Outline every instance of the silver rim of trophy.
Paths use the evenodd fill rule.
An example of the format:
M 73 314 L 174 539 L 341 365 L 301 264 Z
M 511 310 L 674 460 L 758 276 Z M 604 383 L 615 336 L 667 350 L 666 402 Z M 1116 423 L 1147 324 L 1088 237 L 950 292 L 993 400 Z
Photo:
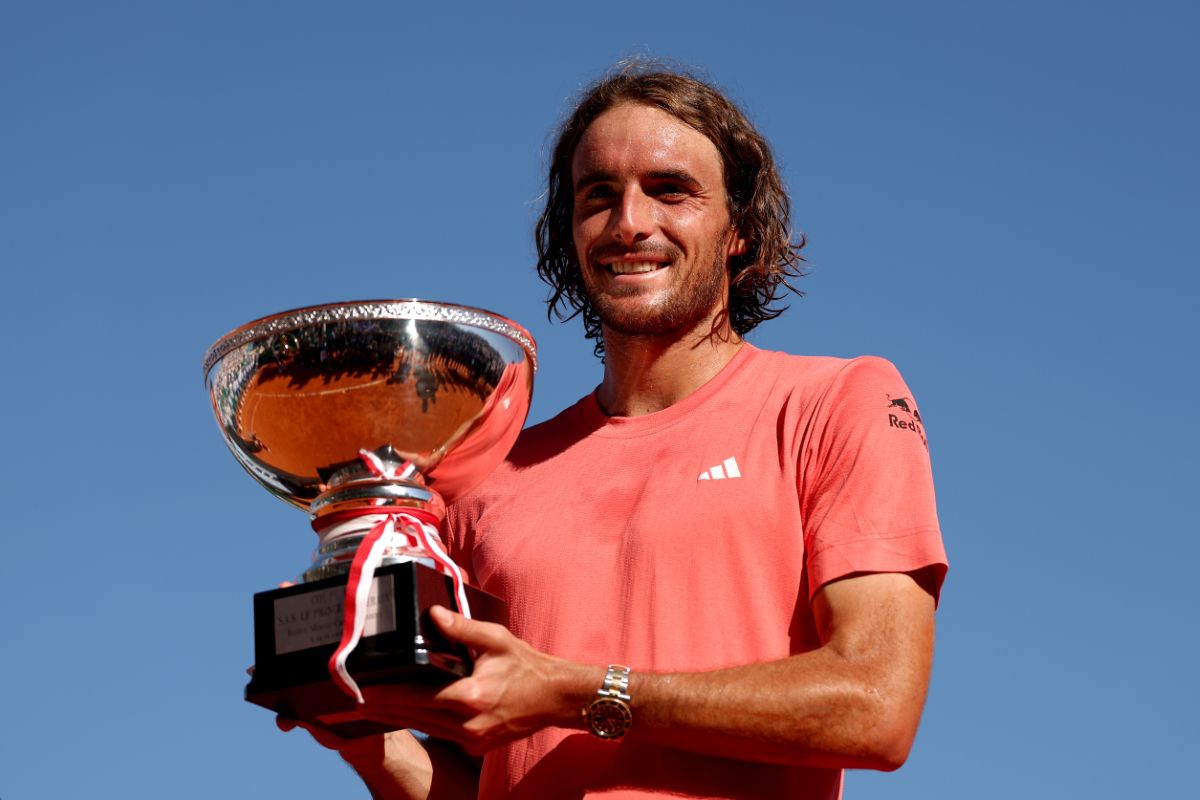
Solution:
M 533 371 L 537 371 L 536 347 L 532 338 L 525 329 L 505 318 L 476 308 L 453 304 L 410 299 L 406 300 L 349 302 L 301 308 L 270 316 L 247 324 L 222 337 L 207 351 L 203 363 L 203 370 L 205 374 L 229 352 L 265 336 L 281 334 L 316 324 L 335 322 L 409 319 L 457 323 L 474 326 L 504 335 L 518 342 L 525 350 Z

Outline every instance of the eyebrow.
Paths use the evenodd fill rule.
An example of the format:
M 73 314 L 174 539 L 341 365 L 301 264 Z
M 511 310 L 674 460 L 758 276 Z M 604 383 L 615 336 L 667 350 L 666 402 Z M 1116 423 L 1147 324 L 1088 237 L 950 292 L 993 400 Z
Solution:
M 655 181 L 672 181 L 694 186 L 699 186 L 699 181 L 691 174 L 683 170 L 656 170 L 648 173 L 646 177 Z M 574 186 L 574 190 L 578 191 L 594 184 L 615 181 L 617 175 L 606 170 L 593 170 L 582 175 Z
M 610 182 L 615 180 L 615 174 L 606 170 L 594 170 L 586 172 L 575 182 L 574 189 L 576 191 L 594 184 L 601 183 Z

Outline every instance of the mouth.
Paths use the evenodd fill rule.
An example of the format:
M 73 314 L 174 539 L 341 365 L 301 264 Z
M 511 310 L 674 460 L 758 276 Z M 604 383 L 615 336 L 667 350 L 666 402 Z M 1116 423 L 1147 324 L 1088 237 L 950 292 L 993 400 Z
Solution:
M 608 271 L 616 275 L 641 274 L 649 273 L 669 266 L 669 262 L 650 261 L 638 260 L 618 260 L 605 265 Z

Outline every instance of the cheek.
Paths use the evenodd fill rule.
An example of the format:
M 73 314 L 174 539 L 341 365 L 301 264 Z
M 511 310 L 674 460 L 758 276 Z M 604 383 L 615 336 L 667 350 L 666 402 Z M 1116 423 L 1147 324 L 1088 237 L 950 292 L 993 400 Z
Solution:
M 598 217 L 595 215 L 588 217 L 573 219 L 572 232 L 576 253 L 582 263 L 586 251 L 595 238 L 603 229 L 603 223 L 597 221 Z
M 724 226 L 720 219 L 714 217 L 703 209 L 685 207 L 672 208 L 671 213 L 660 220 L 660 224 L 665 228 L 671 229 L 683 235 L 704 239 L 711 239 L 715 232 L 719 230 Z

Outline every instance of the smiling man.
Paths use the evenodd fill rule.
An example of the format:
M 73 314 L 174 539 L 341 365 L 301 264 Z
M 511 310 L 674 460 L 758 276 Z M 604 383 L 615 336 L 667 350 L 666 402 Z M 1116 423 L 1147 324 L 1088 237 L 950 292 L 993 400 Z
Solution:
M 789 205 L 767 144 L 735 106 L 713 88 L 686 75 L 631 67 L 586 92 L 561 132 L 550 167 L 547 206 L 538 225 L 539 272 L 552 287 L 551 308 L 579 314 L 604 361 L 604 378 L 595 391 L 555 418 L 525 431 L 502 468 L 449 511 L 449 545 L 483 588 L 505 598 L 511 613 L 509 629 L 438 610 L 434 617 L 446 633 L 477 652 L 474 675 L 437 690 L 377 686 L 366 690 L 365 714 L 432 734 L 424 746 L 406 731 L 352 743 L 332 741 L 379 797 L 837 798 L 846 767 L 893 770 L 906 760 L 920 719 L 932 658 L 935 601 L 946 570 L 923 431 L 890 424 L 899 397 L 919 428 L 913 397 L 892 365 L 880 358 L 838 359 L 762 351 L 742 339 L 755 325 L 780 313 L 774 304 L 798 272 L 799 246 L 790 236 Z M 483 756 L 482 768 L 446 742 Z

